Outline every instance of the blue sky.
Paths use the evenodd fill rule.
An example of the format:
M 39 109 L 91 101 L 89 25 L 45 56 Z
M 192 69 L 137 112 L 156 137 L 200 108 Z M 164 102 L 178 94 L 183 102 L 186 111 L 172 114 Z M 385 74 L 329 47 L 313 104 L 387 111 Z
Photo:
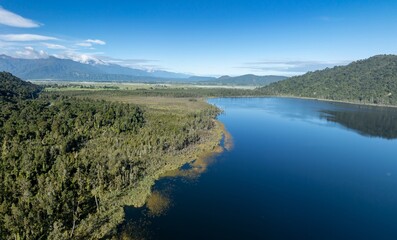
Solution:
M 118 0 L 107 1 L 101 0 L 58 1 L 52 0 L 0 0 L 0 52 L 14 56 L 29 58 L 46 57 L 50 55 L 78 60 L 95 58 L 137 68 L 160 69 L 202 75 L 236 75 L 250 73 L 261 75 L 274 74 L 293 75 L 338 64 L 345 64 L 353 60 L 365 58 L 378 54 L 397 54 L 397 1 L 367 0 L 295 0 L 260 0 L 158 0 Z

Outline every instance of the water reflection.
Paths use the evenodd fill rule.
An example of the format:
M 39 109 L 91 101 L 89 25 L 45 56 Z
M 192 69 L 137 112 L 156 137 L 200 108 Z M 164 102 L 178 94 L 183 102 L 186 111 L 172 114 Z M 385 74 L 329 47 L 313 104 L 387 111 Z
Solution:
M 397 108 L 389 107 L 381 107 L 369 106 L 314 100 L 287 98 L 267 98 L 265 102 L 262 98 L 251 98 L 247 99 L 241 98 L 230 98 L 228 99 L 211 99 L 211 103 L 218 105 L 222 108 L 229 107 L 236 111 L 244 112 L 244 110 L 250 110 L 255 109 L 272 115 L 276 115 L 280 116 L 284 119 L 295 119 L 319 125 L 319 124 L 336 123 L 341 125 L 348 129 L 356 132 L 364 136 L 377 137 L 388 139 L 397 139 Z
M 347 111 L 323 110 L 321 117 L 329 121 L 337 123 L 342 125 L 347 128 L 355 131 L 362 135 L 366 136 L 375 137 L 379 137 L 387 139 L 397 139 L 397 110 L 392 108 L 368 107 L 356 107 L 353 110 Z

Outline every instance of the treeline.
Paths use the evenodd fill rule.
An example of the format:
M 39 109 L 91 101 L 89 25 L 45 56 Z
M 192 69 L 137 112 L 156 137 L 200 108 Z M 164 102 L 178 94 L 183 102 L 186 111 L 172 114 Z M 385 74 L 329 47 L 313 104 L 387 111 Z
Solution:
M 125 90 L 114 91 L 110 90 L 106 90 L 100 91 L 101 95 L 109 97 L 116 96 L 131 96 L 154 97 L 165 97 L 188 98 L 217 97 L 233 97 L 256 96 L 260 96 L 262 93 L 257 90 L 244 89 L 228 88 L 196 88 L 189 87 L 185 88 L 157 88 L 147 89 Z M 70 90 L 62 93 L 62 95 L 71 96 L 94 96 L 98 95 L 98 91 L 93 92 L 81 91 L 76 91 Z
M 143 96 L 151 96 L 174 97 L 195 98 L 202 97 L 216 97 L 247 96 L 251 96 L 255 94 L 254 90 L 243 89 L 229 88 L 170 88 L 166 89 L 138 89 L 133 92 L 134 95 Z
M 301 76 L 293 77 L 287 79 L 267 86 L 260 89 L 261 93 L 266 95 L 283 96 L 291 96 L 317 98 L 323 99 L 347 101 L 351 102 L 369 104 L 374 104 L 397 105 L 397 56 L 393 55 L 378 55 L 365 60 L 356 61 L 346 66 L 340 66 L 319 71 L 310 72 Z
M 210 106 L 197 111 L 183 114 L 175 114 L 171 112 L 151 112 L 134 105 L 61 96 L 49 93 L 32 100 L 0 101 L 0 142 L 1 146 L 0 163 L 0 239 L 94 239 L 106 236 L 123 218 L 123 204 L 117 201 L 133 189 L 135 194 L 127 198 L 138 198 L 143 189 L 139 188 L 141 182 L 146 180 L 170 162 L 164 161 L 167 156 L 178 156 L 191 146 L 203 139 L 208 131 L 215 126 L 213 120 L 219 112 L 217 108 Z

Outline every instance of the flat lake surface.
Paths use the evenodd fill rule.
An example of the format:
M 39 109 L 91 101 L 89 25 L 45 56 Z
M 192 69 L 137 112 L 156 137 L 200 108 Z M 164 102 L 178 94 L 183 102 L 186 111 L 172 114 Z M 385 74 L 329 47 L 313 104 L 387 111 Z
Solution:
M 187 180 L 182 177 L 164 178 L 154 186 L 155 190 L 166 191 L 172 203 L 165 215 L 157 217 L 149 217 L 146 209 L 126 208 L 127 222 L 143 222 L 149 239 L 309 239 L 317 240 L 328 239 L 397 239 L 397 110 L 390 108 L 379 108 L 308 100 L 281 98 L 222 98 L 209 100 L 209 102 L 223 109 L 225 113 L 218 117 L 233 137 L 234 148 L 217 156 L 215 161 L 195 180 Z

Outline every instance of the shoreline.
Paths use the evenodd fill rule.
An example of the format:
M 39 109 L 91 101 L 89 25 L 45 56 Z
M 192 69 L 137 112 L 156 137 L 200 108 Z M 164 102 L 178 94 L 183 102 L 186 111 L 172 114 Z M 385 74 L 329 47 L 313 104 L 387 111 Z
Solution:
M 336 103 L 340 103 L 353 105 L 369 107 L 377 107 L 390 108 L 397 109 L 397 105 L 392 105 L 364 103 L 355 102 L 351 101 L 324 99 L 320 98 L 302 97 L 295 96 L 279 95 L 250 95 L 248 96 L 235 96 L 225 97 L 221 96 L 217 97 L 209 97 L 206 99 L 226 98 L 287 98 L 296 99 L 313 100 L 325 102 Z
M 390 105 L 380 104 L 362 103 L 350 101 L 336 100 L 317 98 L 304 97 L 292 96 L 267 96 L 265 97 L 284 98 L 300 99 L 311 100 L 315 100 L 324 102 L 337 103 L 349 104 L 353 105 L 371 107 L 378 107 L 393 108 L 397 108 L 397 105 Z
M 137 207 L 141 207 L 145 205 L 147 200 L 151 193 L 151 188 L 155 182 L 163 177 L 165 177 L 168 172 L 174 171 L 178 169 L 184 165 L 198 159 L 206 159 L 211 157 L 224 151 L 220 149 L 220 144 L 225 130 L 223 125 L 219 120 L 214 120 L 215 127 L 209 130 L 207 135 L 203 141 L 192 146 L 184 150 L 184 152 L 177 155 L 166 156 L 165 159 L 166 164 L 151 176 L 147 176 L 147 178 L 151 178 L 150 181 L 145 181 L 139 186 L 136 187 L 139 189 L 146 188 L 145 195 L 138 199 L 135 199 L 131 201 L 127 205 Z

